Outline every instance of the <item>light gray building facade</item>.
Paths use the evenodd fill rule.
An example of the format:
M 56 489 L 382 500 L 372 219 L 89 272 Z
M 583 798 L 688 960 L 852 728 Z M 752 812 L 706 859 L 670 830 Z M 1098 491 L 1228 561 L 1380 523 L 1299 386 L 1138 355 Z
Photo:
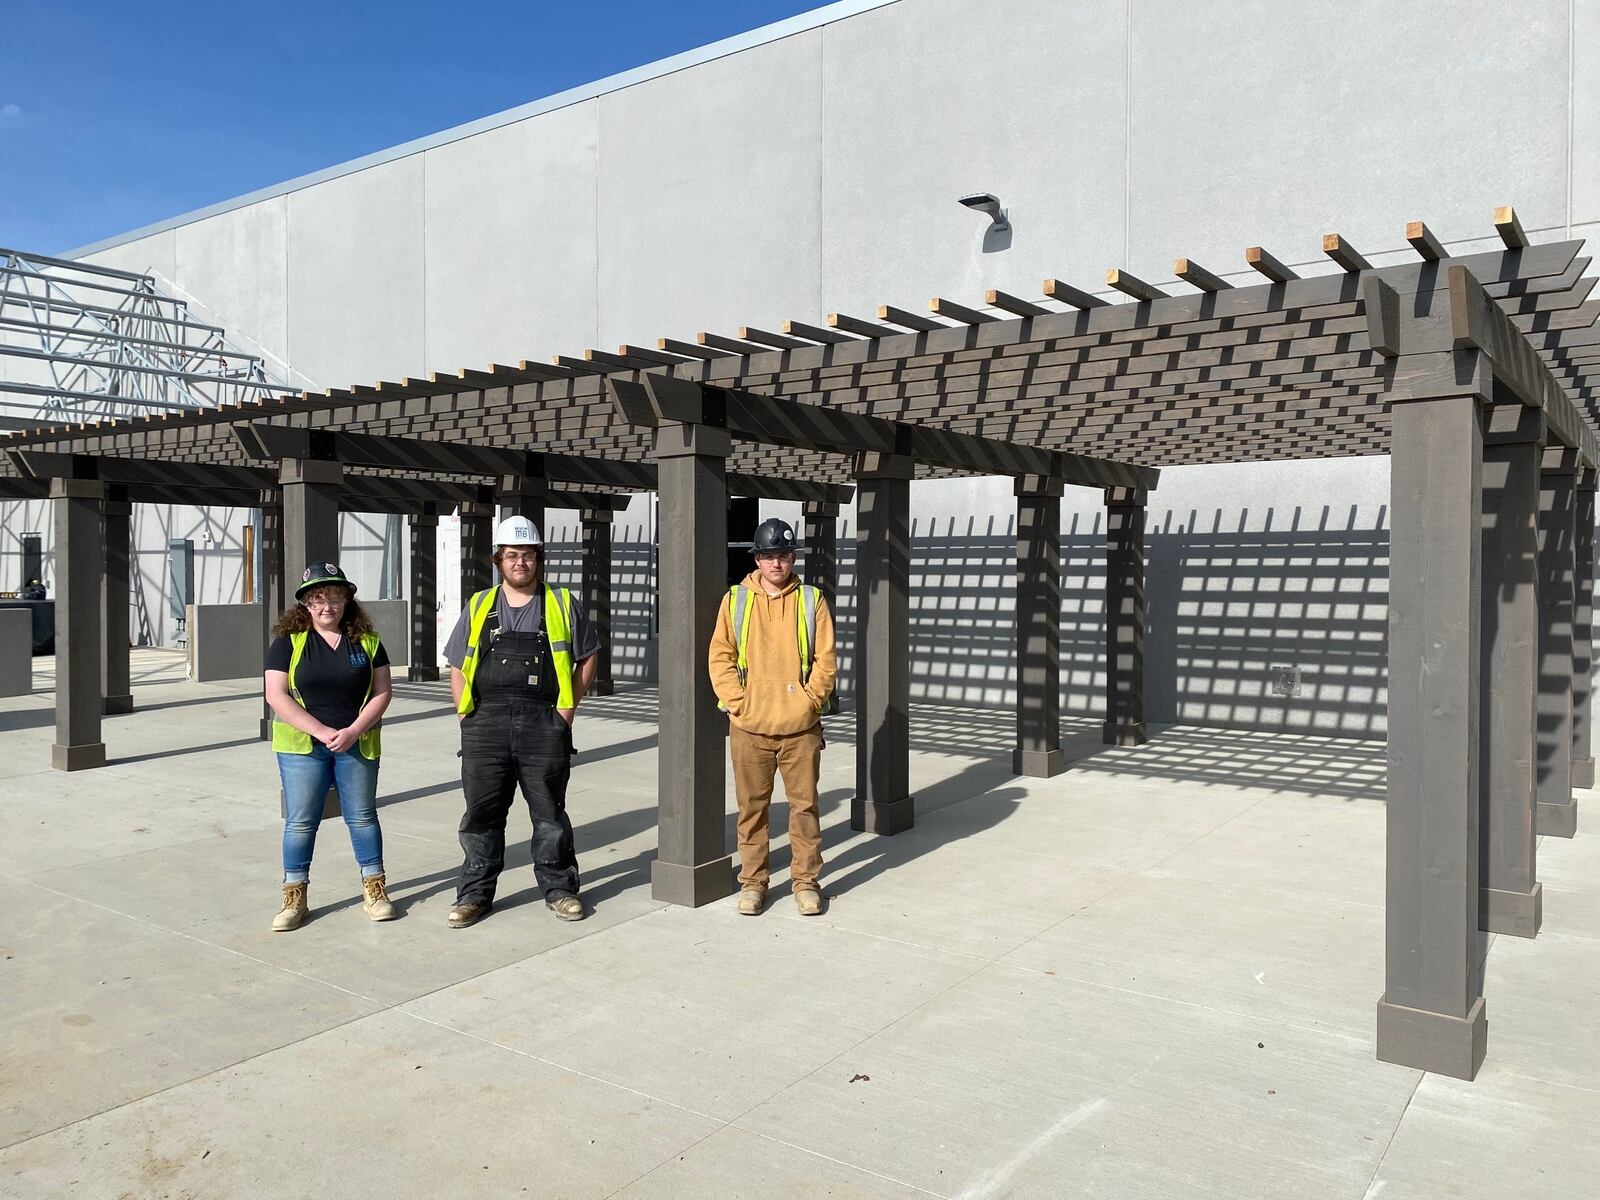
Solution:
M 1492 210 L 1512 203 L 1534 242 L 1600 235 L 1600 0 L 1534 0 L 1515 9 L 1470 2 L 1186 4 L 1171 0 L 848 0 L 808 15 L 78 251 L 84 260 L 150 274 L 299 384 L 329 387 L 721 333 L 893 306 L 920 312 L 933 295 L 981 308 L 986 288 L 1035 297 L 1047 277 L 1099 292 L 1111 266 L 1175 291 L 1173 260 L 1190 257 L 1227 278 L 1256 281 L 1243 250 L 1259 244 L 1304 274 L 1338 269 L 1321 254 L 1321 234 L 1337 231 L 1376 265 L 1415 258 L 1403 239 L 1407 220 L 1424 219 L 1454 252 L 1497 247 Z M 1388 459 L 1167 468 L 1148 508 L 1146 691 L 1149 720 L 1383 736 L 1385 699 Z M 915 483 L 912 697 L 945 704 L 1011 704 L 1016 520 L 1010 479 Z M 1104 507 L 1099 492 L 1068 489 L 1063 505 L 1063 711 L 1094 717 L 1102 705 Z M 149 641 L 167 641 L 168 540 L 196 541 L 196 602 L 237 601 L 246 510 L 146 510 L 138 513 L 139 571 Z M 617 677 L 649 675 L 653 509 L 641 496 L 615 523 Z M 384 518 L 343 517 L 340 554 L 358 579 L 405 578 Z M 0 589 L 19 583 L 18 533 L 49 528 L 44 502 L 6 502 Z M 998 237 L 956 198 L 977 191 L 999 196 L 1012 230 Z M 576 573 L 577 517 L 555 512 L 558 569 Z M 853 512 L 840 522 L 842 614 L 848 639 Z

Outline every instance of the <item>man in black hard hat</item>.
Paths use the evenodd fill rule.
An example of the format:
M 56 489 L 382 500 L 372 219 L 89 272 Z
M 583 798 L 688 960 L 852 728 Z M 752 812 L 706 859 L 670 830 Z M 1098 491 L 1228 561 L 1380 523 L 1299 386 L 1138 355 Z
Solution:
M 757 527 L 752 546 L 757 568 L 731 589 L 721 609 L 709 649 L 710 680 L 730 720 L 730 749 L 738 806 L 738 847 L 741 861 L 739 913 L 758 916 L 764 906 L 769 874 L 768 812 L 776 773 L 781 772 L 789 808 L 792 889 L 801 915 L 815 915 L 823 910 L 818 878 L 822 864 L 817 785 L 823 741 L 821 719 L 836 679 L 834 627 L 830 609 L 817 588 L 801 584 L 793 572 L 797 546 L 793 527 L 774 517 Z

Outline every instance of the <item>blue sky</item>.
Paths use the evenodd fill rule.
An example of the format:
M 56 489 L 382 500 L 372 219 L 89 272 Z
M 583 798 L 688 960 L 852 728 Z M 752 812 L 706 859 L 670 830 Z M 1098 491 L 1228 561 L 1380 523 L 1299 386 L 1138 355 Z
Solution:
M 818 0 L 524 0 L 457 0 L 451 3 L 292 0 L 176 3 L 160 0 L 0 0 L 0 246 L 55 254 L 823 6 Z

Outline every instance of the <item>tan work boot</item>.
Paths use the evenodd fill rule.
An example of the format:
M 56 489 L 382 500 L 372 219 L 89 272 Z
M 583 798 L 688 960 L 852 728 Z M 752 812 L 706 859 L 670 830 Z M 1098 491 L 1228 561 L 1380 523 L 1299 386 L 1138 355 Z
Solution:
M 739 915 L 760 915 L 763 911 L 765 899 L 765 890 L 757 887 L 747 887 L 741 890 L 738 906 Z
M 491 907 L 487 904 L 472 902 L 459 902 L 451 908 L 448 917 L 448 925 L 454 929 L 465 928 L 474 924 L 488 914 Z
M 277 913 L 272 922 L 272 931 L 277 932 L 297 930 L 308 914 L 307 895 L 308 884 L 304 883 L 284 883 L 283 888 L 283 903 L 281 911 Z
M 807 888 L 794 892 L 795 899 L 799 913 L 804 916 L 810 916 L 819 915 L 822 911 L 822 899 L 819 891 L 814 888 Z
M 558 896 L 546 902 L 548 908 L 560 919 L 566 921 L 582 921 L 586 915 L 583 905 L 577 896 L 568 894 Z
M 388 921 L 396 918 L 398 914 L 386 891 L 386 877 L 382 874 L 363 877 L 364 899 L 363 908 L 367 916 L 374 922 Z

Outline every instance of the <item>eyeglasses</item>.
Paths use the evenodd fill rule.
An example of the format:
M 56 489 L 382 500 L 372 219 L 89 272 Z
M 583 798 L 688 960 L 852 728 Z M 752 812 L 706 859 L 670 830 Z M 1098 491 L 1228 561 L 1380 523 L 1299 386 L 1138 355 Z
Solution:
M 535 564 L 538 560 L 538 553 L 512 553 L 502 552 L 500 559 L 502 563 L 519 564 Z
M 312 596 L 303 600 L 302 604 L 307 608 L 337 609 L 343 607 L 346 602 L 344 598 L 332 598 Z

